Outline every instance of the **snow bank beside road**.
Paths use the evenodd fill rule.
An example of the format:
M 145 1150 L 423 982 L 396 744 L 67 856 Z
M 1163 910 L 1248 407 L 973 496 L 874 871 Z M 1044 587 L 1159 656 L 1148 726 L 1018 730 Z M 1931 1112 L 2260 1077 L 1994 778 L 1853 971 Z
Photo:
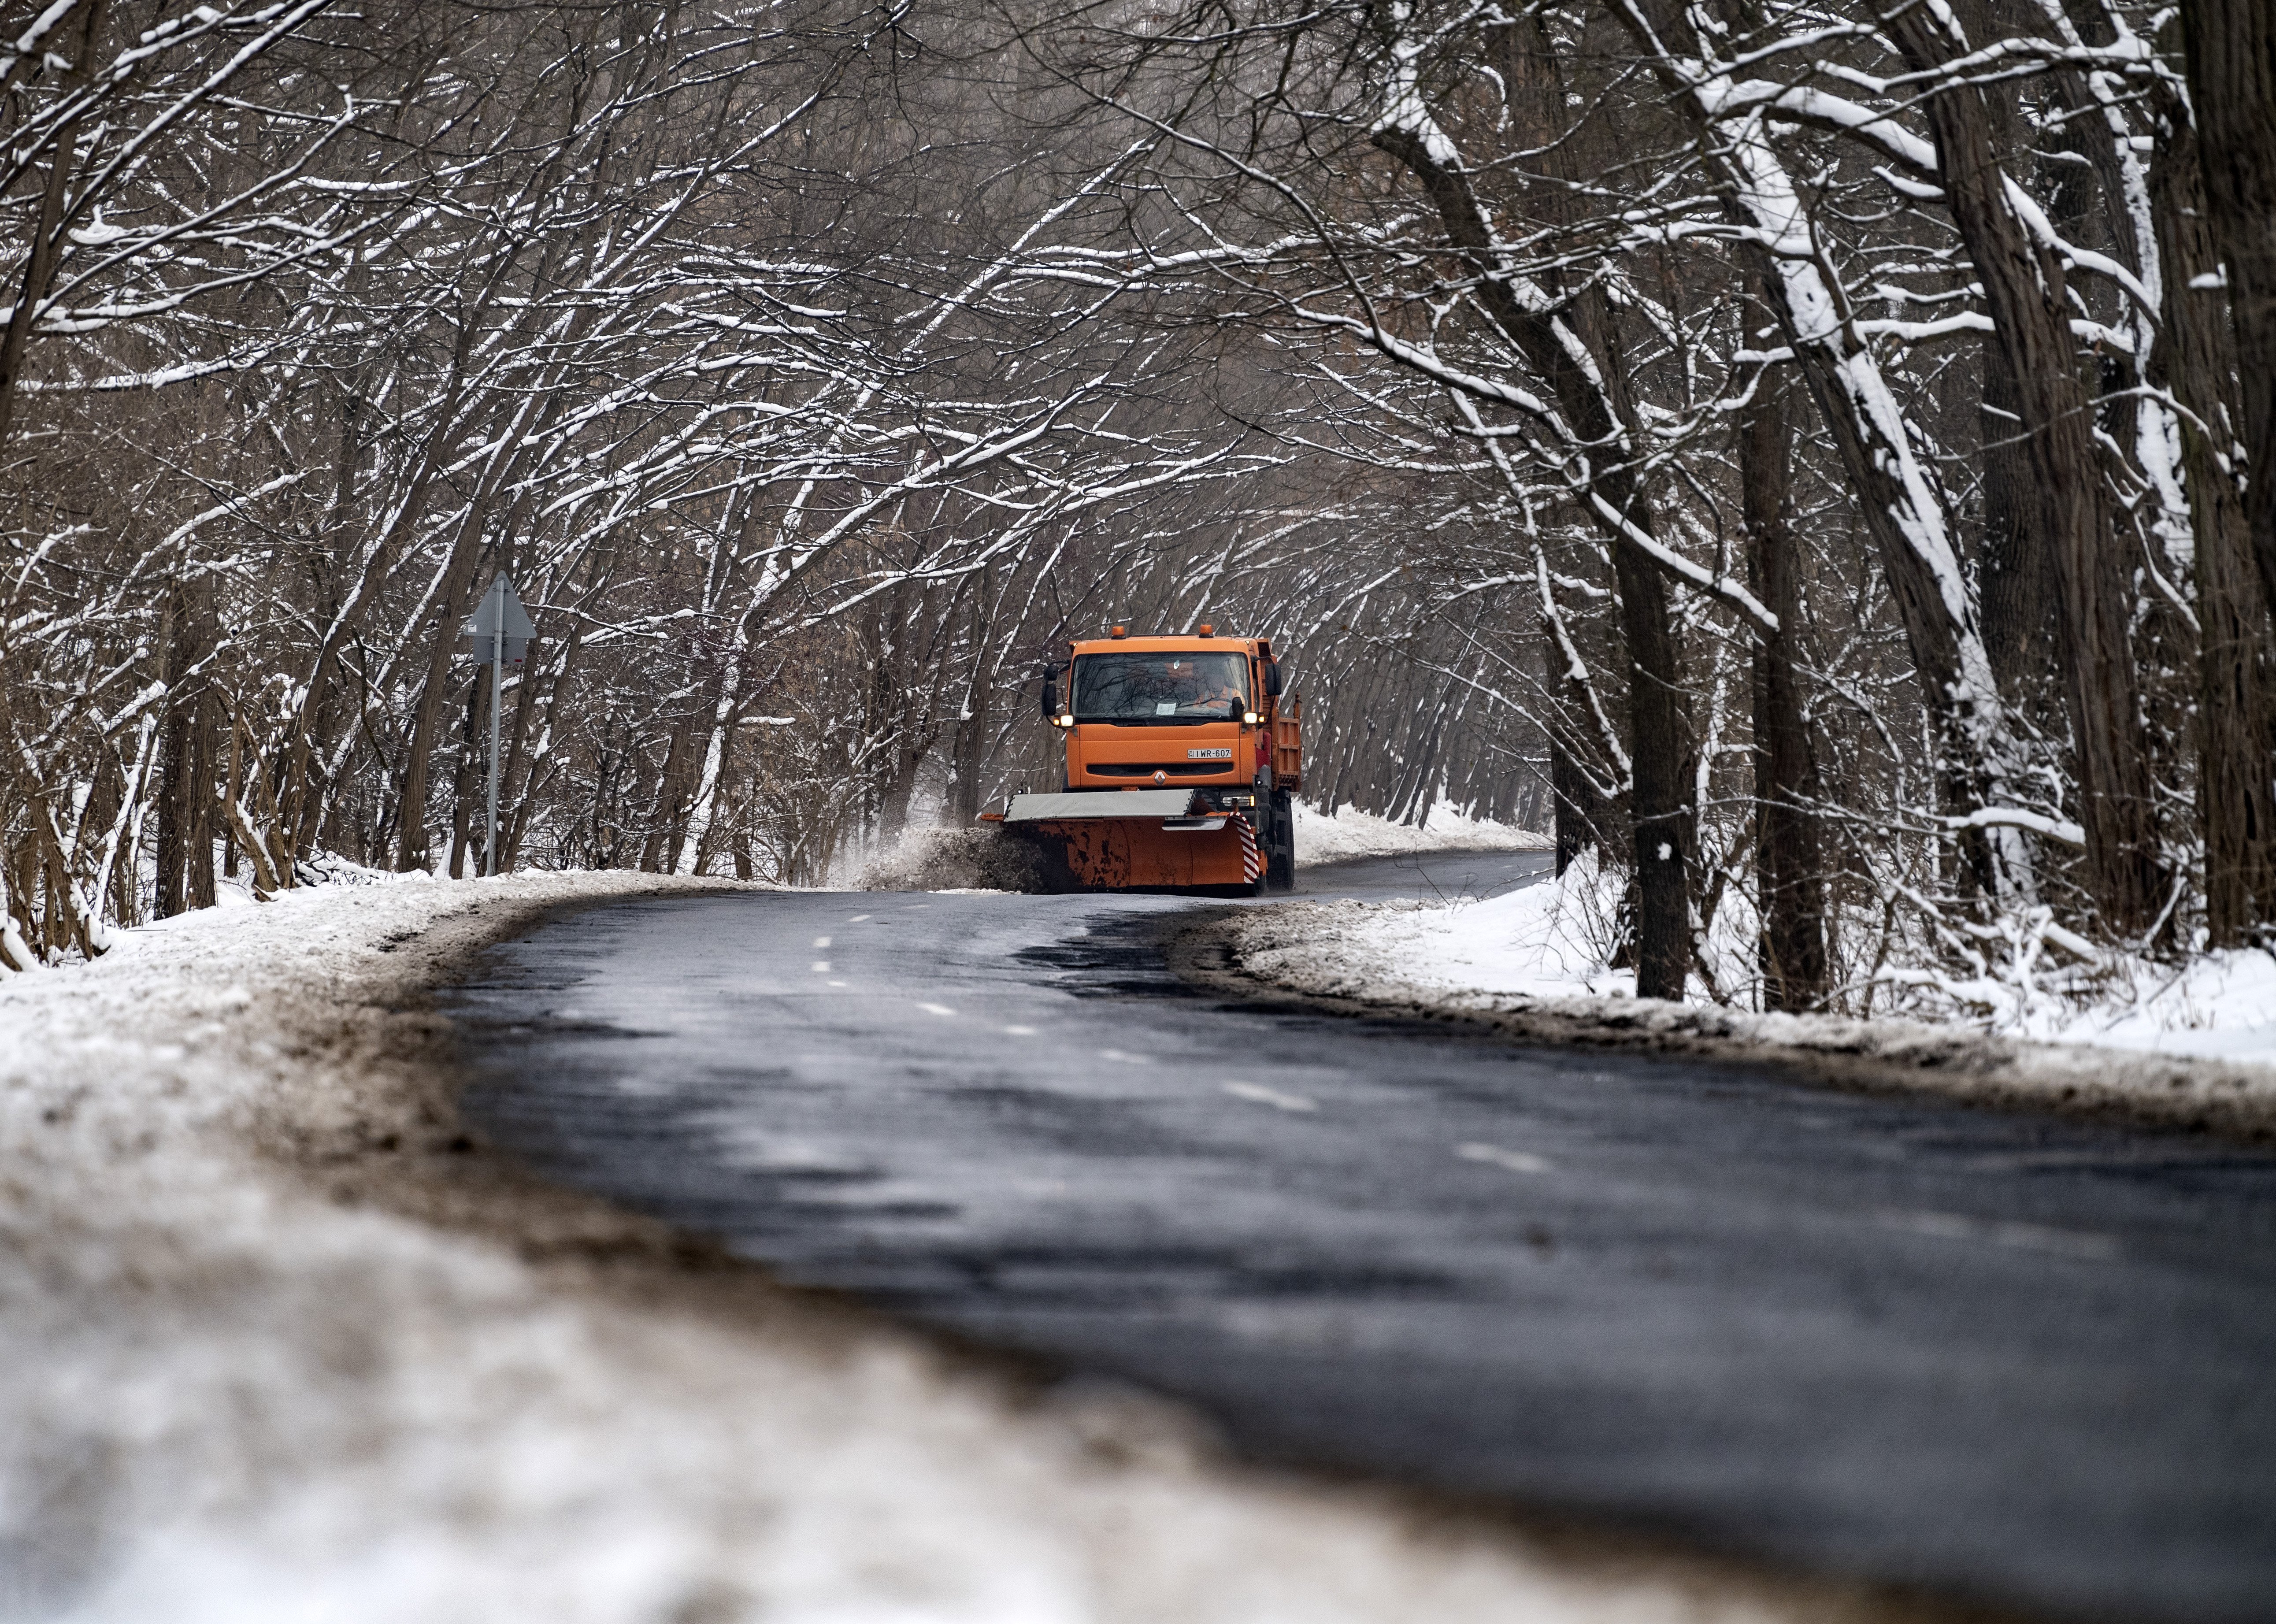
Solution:
M 1518 994 L 1538 998 L 1633 997 L 1634 971 L 1605 967 L 1615 937 L 1620 877 L 1599 874 L 1586 855 L 1560 881 L 1548 880 L 1488 899 L 1403 908 L 1378 906 L 1367 923 L 1348 928 L 1336 949 L 1347 976 L 1455 993 Z M 1972 1034 L 2276 1066 L 2276 954 L 2256 949 L 2200 955 L 2180 968 L 2142 960 L 2111 964 L 2092 1001 L 2050 996 L 2004 1004 L 1997 1015 L 1962 1028 Z M 1726 931 L 1718 948 L 1728 960 L 1742 960 L 1750 946 L 1743 933 Z
M 459 1135 L 447 1089 L 446 1030 L 419 995 L 437 975 L 550 905 L 687 885 L 628 875 L 333 886 L 139 930 L 96 964 L 21 975 L 0 986 L 0 1617 L 96 1621 L 558 1624 L 1336 1624 L 1341 1620 L 1684 1620 L 1890 1617 L 1874 1603 L 1606 1549 L 1536 1548 L 1503 1526 L 1423 1512 L 1389 1495 L 1296 1485 L 1218 1465 L 1175 1412 L 1132 1399 L 1046 1393 L 846 1309 L 784 1291 L 684 1236 L 527 1180 Z
M 1440 904 L 1377 905 L 1363 922 L 1354 918 L 1339 934 L 1332 952 L 1340 972 L 1357 986 L 1376 981 L 1446 992 L 1528 995 L 1551 998 L 1634 996 L 1634 970 L 1607 968 L 1605 962 L 1614 937 L 1618 891 L 1598 881 L 1590 858 L 1569 869 L 1565 884 L 1545 878 L 1498 896 Z
M 1545 882 L 1488 899 L 1451 904 L 1289 903 L 1213 922 L 1178 953 L 1185 974 L 1252 997 L 1261 988 L 1296 993 L 1352 1013 L 1394 1013 L 1472 1023 L 1525 1041 L 1679 1052 L 1736 1061 L 1782 1061 L 1828 1081 L 2210 1129 L 2257 1140 L 2276 1139 L 2276 968 L 2262 955 L 2227 954 L 2128 1005 L 2041 1017 L 2039 1025 L 1998 1035 L 1958 1023 L 1756 1013 L 1704 1003 L 1677 1004 L 1635 999 L 1633 973 L 1605 968 L 1615 897 L 1577 863 L 1561 884 Z

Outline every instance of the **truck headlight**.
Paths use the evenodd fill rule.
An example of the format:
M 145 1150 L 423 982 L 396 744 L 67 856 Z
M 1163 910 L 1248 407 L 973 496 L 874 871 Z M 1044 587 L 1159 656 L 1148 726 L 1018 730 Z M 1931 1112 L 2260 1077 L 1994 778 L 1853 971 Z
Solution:
M 1244 711 L 1242 719 L 1245 724 L 1250 725 L 1257 725 L 1262 719 L 1258 713 L 1252 711 Z

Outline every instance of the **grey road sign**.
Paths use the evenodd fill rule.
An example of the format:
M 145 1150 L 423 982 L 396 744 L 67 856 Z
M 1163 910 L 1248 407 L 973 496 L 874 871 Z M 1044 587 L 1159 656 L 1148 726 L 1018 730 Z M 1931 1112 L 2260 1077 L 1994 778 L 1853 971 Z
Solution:
M 516 664 L 524 659 L 527 643 L 535 638 L 535 628 L 510 579 L 501 573 L 494 581 L 465 628 L 464 637 L 479 660 L 499 658 Z M 502 634 L 503 655 L 497 649 Z
M 502 571 L 494 580 L 466 628 L 465 638 L 478 659 L 489 664 L 491 672 L 488 818 L 488 835 L 485 851 L 485 873 L 497 873 L 497 814 L 500 778 L 500 719 L 504 664 L 521 662 L 536 632 L 509 578 Z

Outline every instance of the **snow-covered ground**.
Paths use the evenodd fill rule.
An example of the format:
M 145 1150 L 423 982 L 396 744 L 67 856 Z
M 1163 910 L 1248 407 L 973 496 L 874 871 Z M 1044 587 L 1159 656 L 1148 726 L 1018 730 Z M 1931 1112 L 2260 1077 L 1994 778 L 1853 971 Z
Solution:
M 1329 817 L 1308 802 L 1296 805 L 1296 846 L 1300 865 L 1445 850 L 1546 850 L 1552 843 L 1549 837 L 1508 824 L 1467 817 L 1445 806 L 1433 809 L 1422 827 L 1398 823 L 1346 806 Z
M 2105 996 L 2084 1006 L 2049 998 L 2022 1008 L 2013 1028 L 2017 1034 L 2040 1040 L 2276 1066 L 2276 956 L 2265 950 L 2234 950 L 2200 955 L 2179 968 L 2146 962 L 2114 966 Z
M 1492 898 L 1439 903 L 1293 904 L 1225 923 L 1235 960 L 1248 975 L 1301 992 L 1387 1006 L 1432 1008 L 1478 1016 L 1569 1041 L 1631 1041 L 1648 1047 L 1711 1046 L 1718 1052 L 1785 1051 L 1870 1063 L 1872 1082 L 2102 1111 L 2112 1108 L 2161 1119 L 2276 1135 L 2276 956 L 2252 951 L 2199 956 L 2180 968 L 2113 958 L 2082 972 L 2072 965 L 2060 994 L 2013 980 L 1884 988 L 1910 1019 L 1759 1014 L 1711 1001 L 1696 973 L 1688 1005 L 1636 1002 L 1633 972 L 1609 968 L 1620 881 L 1582 858 L 1566 873 Z M 1710 950 L 1726 966 L 1744 961 L 1743 922 L 1734 909 Z
M 1365 1490 L 1295 1482 L 1226 1466 L 1179 1411 L 1111 1389 L 1045 1391 L 839 1305 L 785 1292 L 652 1224 L 535 1184 L 459 1137 L 450 1106 L 445 1029 L 420 998 L 436 975 L 549 905 L 655 889 L 655 879 L 604 875 L 333 885 L 135 930 L 101 960 L 0 983 L 0 1618 L 174 1624 L 1285 1624 L 1872 1618 L 1870 1604 L 1615 1547 L 1538 1544 L 1512 1527 Z
M 1377 907 L 1341 940 L 1339 951 L 1352 971 L 1420 988 L 1557 998 L 1633 995 L 1633 971 L 1605 968 L 1614 937 L 1617 877 L 1599 876 L 1585 856 L 1559 881 L 1545 880 L 1494 898 L 1409 907 Z M 2276 954 L 2257 949 L 2200 955 L 2180 967 L 2113 960 L 2094 984 L 2094 997 L 2022 996 L 2009 990 L 1968 1024 L 1993 1035 L 2159 1053 L 2276 1064 Z M 1741 945 L 1723 944 L 1726 957 Z
M 1375 906 L 1339 938 L 1338 953 L 1355 975 L 1439 990 L 1574 997 L 1633 995 L 1634 971 L 1605 967 L 1614 937 L 1616 895 L 1597 881 L 1592 858 L 1585 857 L 1567 871 L 1567 884 L 1544 879 L 1485 899 Z

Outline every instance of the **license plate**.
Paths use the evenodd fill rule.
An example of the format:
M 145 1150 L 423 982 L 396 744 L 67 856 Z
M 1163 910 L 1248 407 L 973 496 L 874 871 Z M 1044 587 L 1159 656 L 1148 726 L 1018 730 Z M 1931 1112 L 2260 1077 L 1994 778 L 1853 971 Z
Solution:
M 1233 752 L 1230 747 L 1210 747 L 1189 748 L 1187 753 L 1188 760 L 1205 759 L 1231 760 Z

